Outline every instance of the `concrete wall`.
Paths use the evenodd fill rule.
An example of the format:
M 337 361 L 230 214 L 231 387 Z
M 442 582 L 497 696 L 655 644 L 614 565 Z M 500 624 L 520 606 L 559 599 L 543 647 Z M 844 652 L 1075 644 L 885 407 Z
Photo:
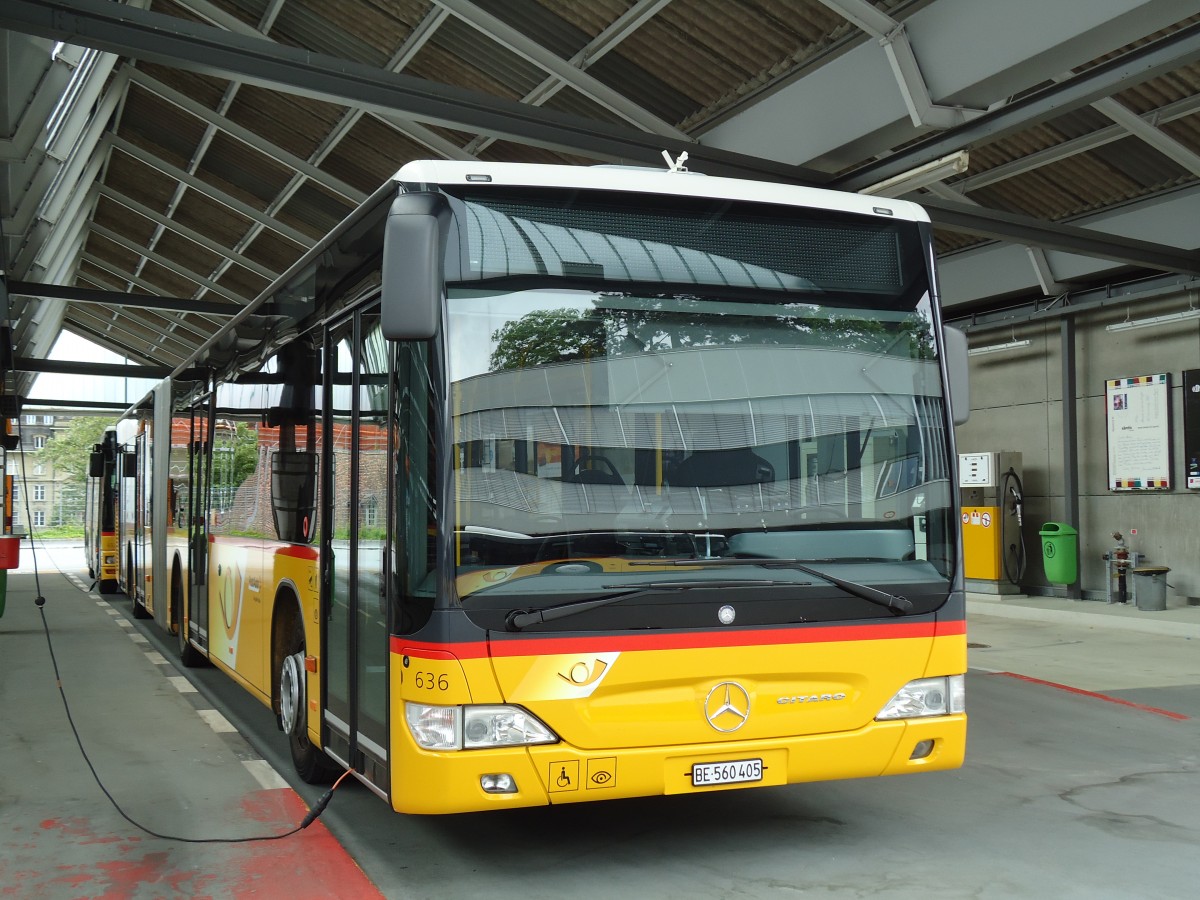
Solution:
M 1200 597 L 1200 491 L 1187 489 L 1184 452 L 1182 370 L 1200 368 L 1200 319 L 1109 334 L 1104 326 L 1127 318 L 1124 307 L 1109 307 L 1076 317 L 1076 331 L 1079 522 L 1069 522 L 1063 487 L 1063 424 L 1060 319 L 1050 317 L 1041 322 L 971 334 L 971 347 L 1029 338 L 1030 347 L 971 357 L 971 421 L 956 430 L 958 452 L 1020 451 L 1026 499 L 1023 534 L 1029 562 L 1021 585 L 1030 593 L 1050 592 L 1042 566 L 1040 527 L 1047 521 L 1067 522 L 1079 529 L 1080 585 L 1086 598 L 1103 599 L 1107 590 L 1104 554 L 1113 547 L 1112 531 L 1124 533 L 1128 547 L 1144 555 L 1143 563 L 1169 566 L 1167 600 L 1173 604 Z M 1170 384 L 1172 490 L 1166 491 L 1113 492 L 1108 489 L 1105 389 L 1107 379 L 1169 372 Z M 1134 320 L 1188 308 L 1188 297 L 1182 293 L 1169 299 L 1136 303 L 1127 314 Z

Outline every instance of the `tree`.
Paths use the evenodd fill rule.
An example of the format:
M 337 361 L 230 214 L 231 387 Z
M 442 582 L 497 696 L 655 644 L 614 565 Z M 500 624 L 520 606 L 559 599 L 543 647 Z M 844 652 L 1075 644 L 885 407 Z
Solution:
M 232 479 L 234 485 L 239 485 L 247 479 L 258 467 L 260 463 L 259 454 L 259 436 L 257 431 L 244 421 L 236 424 L 236 433 L 234 443 L 233 468 Z
M 492 335 L 496 345 L 490 359 L 492 370 L 527 368 L 548 364 L 604 355 L 604 336 L 585 315 L 574 309 L 564 309 L 535 311 L 505 324 Z
M 636 296 L 637 304 L 619 308 L 601 306 L 606 297 L 633 298 L 629 293 L 597 296 L 594 308 L 581 310 L 568 308 L 534 311 L 504 324 L 491 335 L 495 345 L 489 361 L 492 371 L 526 368 L 585 359 L 600 359 L 667 350 L 740 345 L 787 345 L 873 352 L 909 358 L 932 358 L 933 344 L 929 323 L 918 311 L 899 322 L 876 318 L 870 311 L 811 304 L 780 304 L 778 316 L 764 316 L 760 310 L 738 316 L 735 306 L 714 316 L 712 303 L 686 294 Z
M 74 417 L 66 429 L 54 435 L 39 452 L 41 461 L 49 464 L 58 479 L 68 484 L 85 482 L 88 470 L 88 458 L 95 445 L 101 442 L 105 428 L 113 424 L 113 420 L 103 417 Z

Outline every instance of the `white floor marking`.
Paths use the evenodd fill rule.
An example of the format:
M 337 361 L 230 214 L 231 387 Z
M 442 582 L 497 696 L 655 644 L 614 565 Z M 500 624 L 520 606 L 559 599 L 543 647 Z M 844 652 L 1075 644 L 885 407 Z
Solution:
M 242 763 L 262 788 L 268 790 L 288 788 L 288 784 L 265 760 L 259 759 L 252 760 L 242 760 Z
M 214 732 L 221 733 L 235 733 L 237 729 L 218 711 L 214 709 L 201 709 L 197 711 L 201 718 L 211 727 Z

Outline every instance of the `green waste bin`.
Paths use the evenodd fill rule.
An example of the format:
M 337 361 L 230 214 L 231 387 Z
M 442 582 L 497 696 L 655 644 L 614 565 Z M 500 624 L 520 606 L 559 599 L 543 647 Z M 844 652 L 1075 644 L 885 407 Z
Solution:
M 1042 543 L 1044 570 L 1048 581 L 1055 584 L 1071 585 L 1077 580 L 1078 548 L 1078 530 L 1064 523 L 1047 521 L 1039 532 Z

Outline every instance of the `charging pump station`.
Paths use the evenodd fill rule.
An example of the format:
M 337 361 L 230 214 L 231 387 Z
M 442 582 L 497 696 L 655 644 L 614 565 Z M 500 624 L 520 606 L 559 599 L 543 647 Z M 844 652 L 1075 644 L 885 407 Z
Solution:
M 959 478 L 960 502 L 963 531 L 964 572 L 967 591 L 1002 594 L 1017 593 L 1025 567 L 1026 555 L 1021 531 L 1024 509 L 1021 454 L 1014 450 L 959 454 Z

